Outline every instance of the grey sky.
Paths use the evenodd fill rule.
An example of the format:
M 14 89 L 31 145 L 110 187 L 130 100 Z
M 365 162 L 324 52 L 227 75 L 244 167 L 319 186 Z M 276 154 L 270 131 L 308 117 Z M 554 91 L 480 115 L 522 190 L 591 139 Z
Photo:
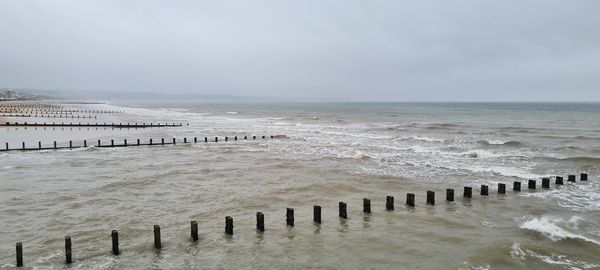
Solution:
M 0 0 L 0 87 L 160 92 L 313 98 L 341 98 L 353 100 L 450 101 L 486 100 L 490 101 L 571 100 L 600 101 L 600 0 L 490 1 L 485 0 L 391 1 L 364 0 L 272 1 L 157 1 L 153 0 L 133 1 L 60 1 Z

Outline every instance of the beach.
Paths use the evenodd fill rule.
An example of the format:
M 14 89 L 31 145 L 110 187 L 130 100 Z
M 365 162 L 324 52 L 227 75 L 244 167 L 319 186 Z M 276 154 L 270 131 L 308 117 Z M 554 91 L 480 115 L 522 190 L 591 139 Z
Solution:
M 182 122 L 182 127 L 137 129 L 57 127 L 1 127 L 1 143 L 36 145 L 39 140 L 45 145 L 89 142 L 124 142 L 177 139 L 175 145 L 103 148 L 92 146 L 70 150 L 10 151 L 0 153 L 2 187 L 0 191 L 0 269 L 12 269 L 15 264 L 15 243 L 23 242 L 25 267 L 64 269 L 64 236 L 70 236 L 73 242 L 73 269 L 254 269 L 258 268 L 325 269 L 600 269 L 599 195 L 600 191 L 600 112 L 598 104 L 568 103 L 244 103 L 227 104 L 191 103 L 128 103 L 84 105 L 88 108 L 114 109 L 123 113 L 103 115 L 99 122 Z M 121 255 L 111 255 L 111 230 L 119 230 Z M 153 242 L 153 225 L 161 225 L 162 247 L 157 251 Z M 190 241 L 190 220 L 198 222 L 199 240 Z M 322 206 L 322 224 L 313 223 L 313 205 Z M 264 213 L 265 232 L 256 231 L 256 212 Z M 224 234 L 225 216 L 233 217 L 233 235 Z M 286 208 L 294 208 L 295 226 L 286 226 Z M 386 211 L 386 195 L 395 197 L 395 209 Z M 347 203 L 347 218 L 339 218 L 339 202 Z M 363 213 L 363 198 L 371 199 L 372 213 Z M 444 201 L 447 188 L 455 189 L 455 201 Z M 435 204 L 426 204 L 426 191 L 435 191 Z M 415 194 L 415 207 L 405 205 L 407 193 Z M 465 185 L 474 189 L 472 198 L 462 198 Z M 497 194 L 498 183 L 507 183 L 506 194 Z M 523 183 L 521 192 L 511 190 L 515 180 Z M 536 190 L 526 188 L 529 179 L 538 181 Z M 551 178 L 550 188 L 541 188 L 542 178 Z M 555 176 L 564 176 L 565 185 L 555 185 Z M 480 195 L 481 185 L 489 186 L 489 195 Z M 588 181 L 581 181 L 581 172 L 589 175 Z M 567 181 L 569 175 L 576 175 L 576 182 Z

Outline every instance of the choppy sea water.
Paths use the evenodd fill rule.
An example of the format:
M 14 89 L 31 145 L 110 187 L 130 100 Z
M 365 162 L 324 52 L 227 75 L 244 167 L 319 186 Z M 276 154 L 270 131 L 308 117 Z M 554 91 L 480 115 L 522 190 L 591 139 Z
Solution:
M 412 104 L 390 103 L 368 104 L 329 103 L 255 104 L 174 104 L 129 104 L 117 106 L 126 114 L 105 116 L 97 121 L 148 122 L 184 122 L 190 125 L 179 128 L 140 129 L 10 128 L 0 130 L 0 142 L 35 144 L 39 141 L 105 140 L 178 138 L 257 135 L 275 135 L 275 139 L 155 146 L 0 153 L 0 269 L 14 268 L 14 243 L 23 242 L 25 266 L 40 269 L 64 268 L 64 235 L 70 235 L 73 240 L 74 269 L 210 269 L 214 268 L 423 269 L 600 269 L 600 104 Z M 110 256 L 110 230 L 119 229 L 122 255 Z M 152 225 L 161 224 L 163 250 L 154 251 Z M 189 220 L 198 220 L 200 240 L 193 244 L 189 239 Z M 266 231 L 259 235 L 255 230 L 255 212 L 264 212 Z M 323 224 L 312 224 L 312 205 L 323 206 Z M 568 183 L 565 175 L 589 173 L 588 182 Z M 234 236 L 224 234 L 224 216 L 234 217 Z M 285 226 L 286 207 L 295 208 L 295 227 Z M 339 201 L 348 203 L 348 220 L 337 218 Z M 426 190 L 436 191 L 436 206 L 425 205 Z M 396 197 L 395 211 L 385 211 L 385 195 Z M 362 198 L 371 198 L 373 214 L 362 213 Z M 456 202 L 445 203 L 445 188 L 455 188 Z M 416 208 L 403 206 L 408 192 L 416 194 Z M 462 186 L 473 186 L 473 199 L 462 199 Z M 523 181 L 523 192 L 515 193 L 510 190 L 512 181 Z M 496 184 L 507 183 L 507 195 L 496 195 Z M 479 185 L 490 185 L 490 197 L 479 196 Z M 541 189 L 541 177 L 552 177 L 551 189 Z M 539 189 L 527 191 L 527 179 L 536 179 Z M 565 186 L 555 187 L 553 177 L 565 176 Z

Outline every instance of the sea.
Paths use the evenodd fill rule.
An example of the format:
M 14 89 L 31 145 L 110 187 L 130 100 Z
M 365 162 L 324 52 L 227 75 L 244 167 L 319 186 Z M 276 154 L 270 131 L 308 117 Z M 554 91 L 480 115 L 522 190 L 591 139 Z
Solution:
M 0 148 L 6 143 L 17 148 L 22 145 L 50 147 L 55 140 L 59 146 L 88 144 L 86 148 L 0 152 L 0 269 L 15 268 L 15 243 L 23 242 L 24 269 L 600 269 L 600 103 L 359 103 L 279 102 L 212 103 L 188 101 L 176 102 L 121 102 L 84 105 L 90 109 L 116 109 L 123 113 L 99 115 L 97 119 L 83 119 L 78 122 L 123 123 L 183 123 L 180 127 L 143 128 L 65 127 L 0 127 Z M 170 143 L 174 137 L 178 144 L 128 147 L 97 147 L 97 139 L 104 144 L 155 140 L 164 139 Z M 64 236 L 72 238 L 73 264 L 65 265 Z M 111 230 L 119 230 L 120 256 L 111 255 Z M 162 249 L 154 247 L 153 225 L 161 226 Z M 264 213 L 265 232 L 256 231 L 256 212 Z M 190 240 L 190 221 L 198 222 L 199 240 Z M 314 205 L 322 206 L 322 224 L 313 223 Z M 294 208 L 295 226 L 286 226 L 286 208 Z M 233 217 L 234 235 L 225 234 L 225 216 Z M 338 217 L 339 202 L 347 204 L 347 218 Z M 371 213 L 363 213 L 363 198 L 371 199 Z M 415 207 L 405 205 L 407 193 L 415 194 Z M 455 201 L 446 202 L 446 189 L 455 189 Z M 394 210 L 386 210 L 386 196 L 394 196 Z M 435 204 L 426 204 L 427 191 L 435 191 Z M 472 187 L 472 198 L 463 198 L 463 187 Z M 506 183 L 506 194 L 498 194 L 498 183 Z M 550 188 L 541 188 L 542 178 L 550 178 Z M 521 192 L 512 191 L 515 180 L 522 183 Z M 489 187 L 489 195 L 480 195 L 482 184 Z M 564 185 L 555 185 L 556 176 L 564 177 Z M 536 189 L 528 189 L 528 180 L 536 180 Z M 567 181 L 567 175 L 576 175 L 576 182 Z M 31 122 L 54 121 L 47 119 L 27 119 Z M 581 172 L 588 175 L 588 181 L 581 181 Z M 5 121 L 24 121 L 5 117 Z

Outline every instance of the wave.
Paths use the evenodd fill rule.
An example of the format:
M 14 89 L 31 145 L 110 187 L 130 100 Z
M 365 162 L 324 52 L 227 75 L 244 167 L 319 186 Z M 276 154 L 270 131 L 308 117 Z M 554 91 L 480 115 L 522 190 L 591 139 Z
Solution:
M 411 140 L 427 142 L 431 142 L 444 143 L 449 141 L 446 139 L 441 139 L 433 138 L 418 136 L 409 136 L 411 137 L 407 137 L 399 138 L 399 140 Z
M 481 140 L 477 142 L 484 145 L 495 146 L 509 146 L 514 147 L 521 146 L 524 144 L 520 142 L 513 140 L 506 141 L 498 140 Z
M 493 158 L 501 156 L 484 150 L 473 150 L 469 151 L 457 154 L 463 157 L 474 158 Z
M 538 232 L 544 235 L 553 241 L 557 241 L 569 239 L 581 240 L 595 244 L 600 246 L 600 242 L 596 240 L 588 238 L 587 237 L 570 232 L 565 229 L 561 228 L 558 224 L 566 222 L 562 219 L 558 218 L 553 218 L 542 216 L 542 217 L 533 219 L 525 222 L 520 226 L 520 228 Z M 581 218 L 577 217 L 572 217 L 568 222 L 572 223 L 576 223 Z
M 577 157 L 569 157 L 563 158 L 547 157 L 547 159 L 561 161 L 569 162 L 580 163 L 588 165 L 592 164 L 593 165 L 600 165 L 600 157 L 594 157 L 581 156 Z

